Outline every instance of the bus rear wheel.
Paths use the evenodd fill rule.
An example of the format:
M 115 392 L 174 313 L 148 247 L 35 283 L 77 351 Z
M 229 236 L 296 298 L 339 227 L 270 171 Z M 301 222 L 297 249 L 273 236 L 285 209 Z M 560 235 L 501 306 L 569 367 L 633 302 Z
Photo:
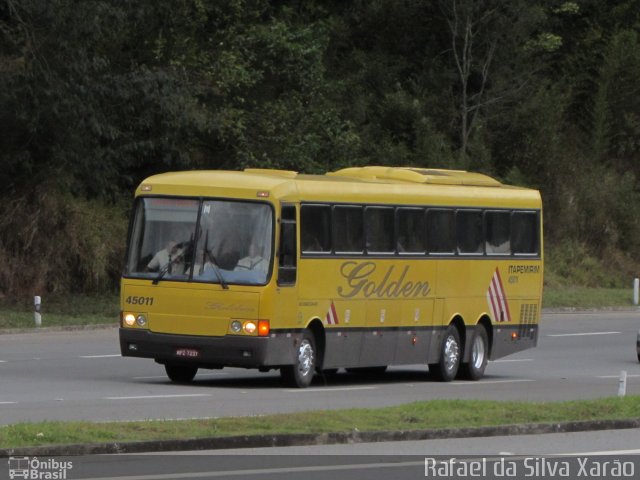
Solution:
M 316 368 L 317 355 L 314 337 L 312 333 L 305 329 L 296 351 L 293 365 L 288 365 L 281 367 L 281 376 L 287 385 L 296 388 L 306 388 L 311 384 Z
M 455 377 L 460 366 L 461 360 L 461 348 L 460 335 L 457 328 L 453 325 L 449 325 L 441 342 L 438 362 L 433 364 L 429 364 L 429 371 L 432 377 L 438 380 L 446 382 L 452 381 Z
M 175 365 L 165 364 L 165 370 L 170 380 L 176 383 L 188 383 L 192 381 L 195 376 L 197 372 L 198 368 L 193 366 Z
M 488 346 L 488 337 L 486 329 L 483 325 L 479 324 L 475 327 L 475 332 L 471 343 L 470 362 L 462 364 L 461 373 L 461 377 L 470 380 L 478 380 L 483 377 L 487 365 L 489 349 Z

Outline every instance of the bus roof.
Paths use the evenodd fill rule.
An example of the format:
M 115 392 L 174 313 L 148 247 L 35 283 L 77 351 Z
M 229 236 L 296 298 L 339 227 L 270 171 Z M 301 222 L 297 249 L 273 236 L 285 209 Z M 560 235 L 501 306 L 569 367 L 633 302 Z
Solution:
M 541 208 L 541 199 L 537 190 L 505 185 L 486 175 L 458 170 L 428 169 L 405 167 L 368 166 L 347 168 L 321 175 L 309 175 L 287 170 L 261 169 L 248 168 L 243 171 L 225 171 L 219 170 L 172 172 L 156 175 L 145 179 L 137 189 L 136 195 L 169 195 L 244 198 L 269 198 L 273 200 L 346 203 L 370 203 L 385 204 L 479 206 L 489 207 Z

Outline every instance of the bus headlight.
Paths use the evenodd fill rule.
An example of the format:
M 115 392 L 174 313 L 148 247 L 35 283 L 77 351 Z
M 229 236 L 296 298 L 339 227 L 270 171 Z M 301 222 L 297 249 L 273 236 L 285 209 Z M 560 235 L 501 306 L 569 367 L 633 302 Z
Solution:
M 230 324 L 230 332 L 233 334 L 245 334 L 255 336 L 268 336 L 270 333 L 270 324 L 269 320 L 232 320 Z
M 137 322 L 138 326 L 143 327 L 146 325 L 147 321 L 146 317 L 143 315 L 138 315 L 136 319 L 136 324 Z
M 252 321 L 248 321 L 244 323 L 244 331 L 249 334 L 253 334 L 256 331 L 257 327 L 256 323 Z
M 136 316 L 130 313 L 123 313 L 123 321 L 126 326 L 133 327 L 136 321 Z

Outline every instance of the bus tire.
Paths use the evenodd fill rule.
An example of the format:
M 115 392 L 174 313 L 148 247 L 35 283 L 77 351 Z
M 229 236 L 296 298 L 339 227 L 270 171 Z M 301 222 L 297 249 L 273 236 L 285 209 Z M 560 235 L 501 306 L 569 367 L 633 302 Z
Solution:
M 311 383 L 316 369 L 317 353 L 315 345 L 315 340 L 313 335 L 309 330 L 305 330 L 303 333 L 296 351 L 293 365 L 286 365 L 281 368 L 281 375 L 286 384 L 291 387 L 298 388 L 307 388 Z
M 463 363 L 461 367 L 461 378 L 472 380 L 478 380 L 484 376 L 484 372 L 487 365 L 489 352 L 488 343 L 488 337 L 486 329 L 483 325 L 479 324 L 475 327 L 475 332 L 471 344 L 470 361 L 467 363 Z
M 177 365 L 165 364 L 165 370 L 170 380 L 175 383 L 187 383 L 191 382 L 197 373 L 198 367 L 193 366 Z
M 429 364 L 429 372 L 432 377 L 440 381 L 447 382 L 451 381 L 456 377 L 461 361 L 461 348 L 460 335 L 458 329 L 452 324 L 447 327 L 440 346 L 439 359 L 438 363 Z

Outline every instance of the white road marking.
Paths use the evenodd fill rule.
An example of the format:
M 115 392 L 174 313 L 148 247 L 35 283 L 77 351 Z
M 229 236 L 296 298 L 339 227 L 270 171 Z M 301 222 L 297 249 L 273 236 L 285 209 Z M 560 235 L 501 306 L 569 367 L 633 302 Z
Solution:
M 525 362 L 532 361 L 535 359 L 531 359 L 527 358 L 529 359 L 503 359 L 491 361 L 491 363 L 498 363 L 517 362 Z
M 497 380 L 493 381 L 489 380 L 490 381 L 481 380 L 477 382 L 472 382 L 464 381 L 462 382 L 458 381 L 449 383 L 452 385 L 478 385 L 495 384 L 510 383 L 533 382 L 537 381 L 533 379 L 515 379 L 513 380 Z
M 191 421 L 196 420 L 213 420 L 222 418 L 217 416 L 209 416 L 207 417 L 180 417 L 172 418 L 158 417 L 156 418 L 152 417 L 148 417 L 136 419 L 131 419 L 117 420 L 118 423 L 147 423 L 154 422 L 160 420 L 164 422 L 178 422 L 187 420 Z M 92 423 L 113 423 L 114 420 L 107 419 L 105 420 L 93 420 Z M 149 454 L 164 454 L 167 452 L 149 452 Z M 177 454 L 179 452 L 171 452 Z
M 8 405 L 17 404 L 17 402 L 5 401 L 4 402 L 0 402 L 0 405 Z
M 165 375 L 159 375 L 155 376 L 145 376 L 131 377 L 135 380 L 139 380 L 160 379 L 167 379 L 169 378 Z M 218 376 L 223 375 L 229 375 L 229 373 L 227 372 L 216 372 L 218 373 L 198 374 L 196 378 L 197 379 L 202 379 L 202 378 Z
M 581 336 L 585 336 L 606 335 L 610 335 L 619 334 L 622 332 L 613 331 L 611 332 L 590 332 L 580 333 L 558 334 L 549 334 L 545 336 L 550 337 L 560 337 Z
M 325 392 L 342 391 L 346 391 L 369 390 L 376 389 L 379 387 L 373 386 L 365 386 L 363 387 L 344 387 L 334 388 L 328 387 L 316 388 L 294 389 L 286 389 L 283 391 L 290 393 L 302 393 Z
M 633 450 L 620 450 L 602 451 L 588 452 L 556 454 L 562 456 L 596 456 L 619 455 L 631 455 L 640 453 L 640 449 L 635 449 Z
M 80 358 L 88 359 L 93 358 L 108 358 L 121 357 L 121 354 L 109 354 L 107 355 L 88 355 L 80 356 Z
M 148 399 L 160 399 L 173 398 L 196 397 L 208 397 L 212 394 L 169 394 L 167 395 L 159 395 L 137 396 L 115 397 L 104 397 L 104 399 L 109 400 L 125 400 Z
M 598 376 L 595 378 L 601 378 L 605 379 L 612 378 L 619 379 L 620 377 L 620 375 L 608 375 L 606 376 Z M 640 377 L 640 374 L 627 374 L 627 378 Z

